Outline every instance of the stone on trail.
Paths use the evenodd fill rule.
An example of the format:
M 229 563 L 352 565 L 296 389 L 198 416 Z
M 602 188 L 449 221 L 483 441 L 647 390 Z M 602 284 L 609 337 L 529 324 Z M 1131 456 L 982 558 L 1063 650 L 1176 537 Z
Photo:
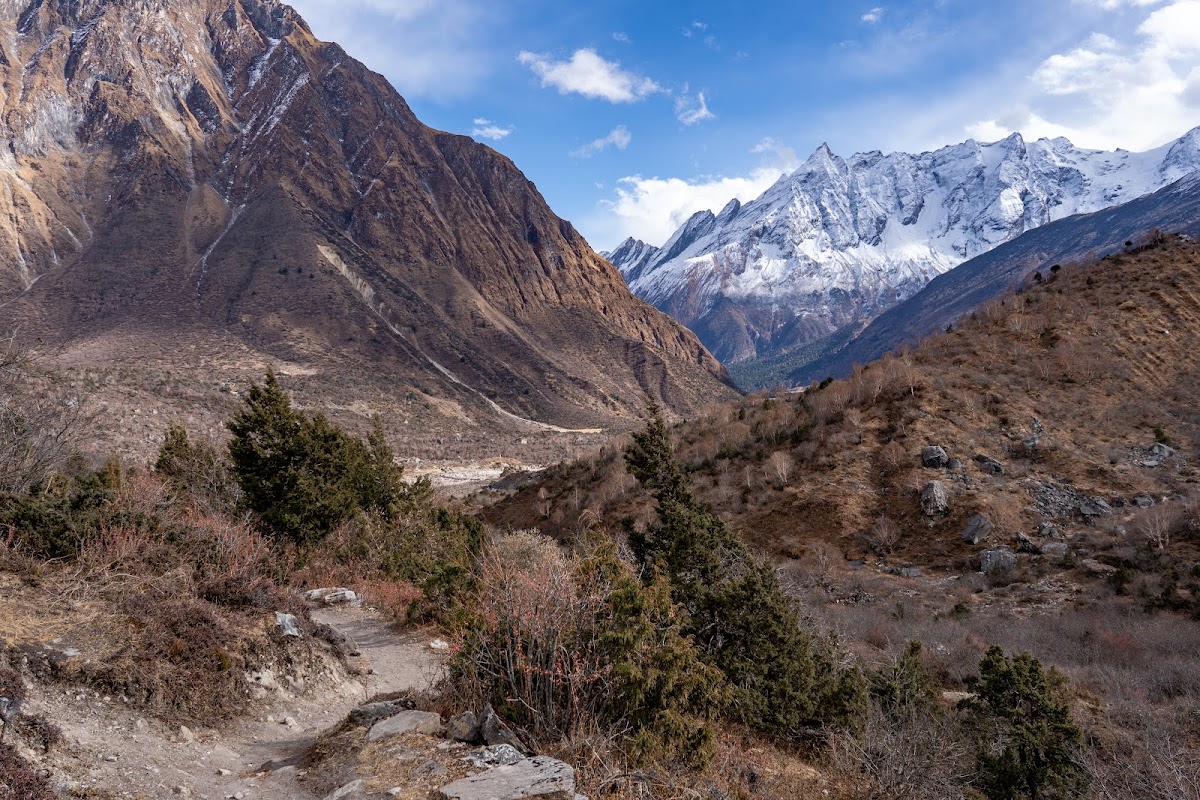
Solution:
M 410 710 L 402 712 L 392 717 L 383 720 L 373 725 L 368 734 L 368 741 L 374 742 L 385 738 L 408 733 L 422 734 L 431 736 L 439 734 L 442 729 L 441 716 L 435 713 Z
M 366 797 L 364 780 L 360 779 L 343 786 L 327 795 L 323 800 L 356 800 Z
M 450 719 L 447 724 L 447 734 L 452 740 L 468 744 L 476 744 L 482 741 L 479 721 L 473 712 L 467 711 Z
M 283 636 L 288 637 L 300 638 L 302 634 L 299 627 L 297 619 L 294 615 L 281 612 L 275 612 L 276 623 Z
M 436 797 L 440 800 L 575 800 L 577 796 L 574 771 L 570 766 L 558 760 L 543 756 L 539 756 L 508 765 L 495 767 L 477 775 L 462 779 L 441 788 Z
M 511 746 L 524 755 L 529 755 L 530 751 L 525 746 L 495 713 L 490 705 L 485 707 L 480 724 L 480 732 L 483 742 L 488 745 L 497 745 L 506 744 Z

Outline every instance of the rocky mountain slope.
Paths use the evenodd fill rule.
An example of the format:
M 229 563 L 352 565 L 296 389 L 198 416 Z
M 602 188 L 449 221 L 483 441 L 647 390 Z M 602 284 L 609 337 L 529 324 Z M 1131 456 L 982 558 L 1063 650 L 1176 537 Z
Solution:
M 732 202 L 716 215 L 706 211 L 696 214 L 659 249 L 631 239 L 608 255 L 637 294 L 687 324 L 724 363 L 734 363 L 801 346 L 846 325 L 864 322 L 917 292 L 934 277 L 1048 222 L 1121 204 L 1168 185 L 1200 167 L 1200 127 L 1171 144 L 1146 153 L 1085 151 L 1062 138 L 1027 143 L 1018 133 L 991 145 L 971 141 L 921 154 L 869 152 L 842 159 L 823 146 L 804 164 L 751 203 Z
M 293 9 L 275 0 L 200 0 L 183 4 L 156 0 L 6 0 L 0 14 L 0 323 L 61 346 L 65 361 L 87 369 L 141 370 L 160 383 L 185 375 L 208 387 L 241 383 L 274 364 L 297 378 L 325 407 L 405 413 L 425 430 L 488 427 L 603 426 L 639 413 L 647 393 L 682 411 L 726 390 L 724 371 L 692 334 L 629 294 L 616 270 L 599 257 L 507 158 L 469 139 L 426 128 L 389 84 L 333 44 L 319 43 Z

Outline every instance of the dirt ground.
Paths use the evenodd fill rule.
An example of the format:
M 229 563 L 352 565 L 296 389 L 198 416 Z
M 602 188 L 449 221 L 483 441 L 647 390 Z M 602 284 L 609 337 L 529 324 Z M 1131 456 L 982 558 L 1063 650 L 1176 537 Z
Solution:
M 412 633 L 397 634 L 371 609 L 322 609 L 314 613 L 316 620 L 334 626 L 354 642 L 358 655 L 350 660 L 360 674 L 354 677 L 331 669 L 318 684 L 299 694 L 282 687 L 269 692 L 256 716 L 226 725 L 216 720 L 210 729 L 169 728 L 110 698 L 84 690 L 40 687 L 30 692 L 25 711 L 44 714 L 61 726 L 66 741 L 48 758 L 68 794 L 82 797 L 151 799 L 188 797 L 209 800 L 305 800 L 316 797 L 297 781 L 303 774 L 292 764 L 323 730 L 339 723 L 349 711 L 374 694 L 425 688 L 438 677 L 441 669 L 440 652 L 432 648 L 430 637 Z

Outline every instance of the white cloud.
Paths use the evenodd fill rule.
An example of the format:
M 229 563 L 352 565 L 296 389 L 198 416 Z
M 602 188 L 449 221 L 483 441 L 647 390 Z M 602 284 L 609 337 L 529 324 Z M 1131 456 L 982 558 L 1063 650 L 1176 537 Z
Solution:
M 618 43 L 625 44 L 631 44 L 632 41 L 629 35 L 623 32 L 614 32 L 612 35 L 613 40 L 617 41 Z
M 873 25 L 879 23 L 883 18 L 886 12 L 886 7 L 874 7 L 862 15 L 860 19 L 863 23 Z
M 554 87 L 562 94 L 576 93 L 588 98 L 605 100 L 612 103 L 626 103 L 638 101 L 663 90 L 655 81 L 622 69 L 619 63 L 606 61 L 591 49 L 582 49 L 575 52 L 569 61 L 552 61 L 547 56 L 524 51 L 519 54 L 518 61 L 529 68 L 540 77 L 543 87 Z
M 474 128 L 472 131 L 472 137 L 479 138 L 489 139 L 493 141 L 499 141 L 507 137 L 512 134 L 514 129 L 510 127 L 505 128 L 498 125 L 490 120 L 482 118 L 476 118 L 474 121 Z
M 1077 2 L 1098 7 L 1105 10 L 1115 10 L 1127 6 L 1143 7 L 1157 5 L 1164 1 L 1162 0 L 1077 0 Z
M 675 105 L 676 116 L 679 122 L 686 126 L 691 126 L 706 121 L 714 120 L 718 117 L 708 108 L 705 94 L 701 91 L 694 97 L 688 94 L 685 86 L 684 92 L 676 98 Z
M 1035 69 L 1026 84 L 1024 97 L 1017 98 L 1003 114 L 968 127 L 969 134 L 982 139 L 996 139 L 1018 130 L 1027 137 L 1064 136 L 1083 146 L 1142 150 L 1159 146 L 1200 123 L 1200 0 L 1175 0 L 1166 4 L 1144 0 L 1091 0 L 1092 4 L 1113 10 L 1122 5 L 1145 7 L 1143 19 L 1131 35 L 1119 39 L 1095 33 L 1074 49 L 1048 57 Z
M 483 40 L 491 19 L 499 13 L 497 7 L 479 0 L 289 0 L 321 40 L 338 42 L 353 56 L 386 76 L 401 94 L 411 97 L 430 97 L 444 100 L 469 94 L 488 76 L 494 54 Z
M 632 135 L 625 125 L 619 125 L 606 136 L 593 141 L 571 152 L 570 156 L 576 158 L 589 158 L 602 152 L 610 147 L 614 147 L 619 150 L 625 150 L 632 141 Z
M 751 152 L 765 157 L 761 164 L 743 176 L 701 176 L 690 179 L 629 176 L 619 181 L 613 198 L 601 201 L 597 215 L 590 219 L 588 227 L 596 239 L 592 244 L 602 249 L 610 248 L 630 236 L 658 245 L 662 244 L 692 215 L 705 209 L 717 212 L 734 198 L 747 202 L 760 196 L 784 174 L 794 171 L 799 165 L 793 150 L 771 139 L 764 139 Z

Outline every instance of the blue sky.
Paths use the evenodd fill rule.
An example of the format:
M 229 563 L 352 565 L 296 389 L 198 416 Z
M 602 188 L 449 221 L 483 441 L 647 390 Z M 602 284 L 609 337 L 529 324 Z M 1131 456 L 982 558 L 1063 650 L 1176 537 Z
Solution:
M 1029 138 L 1064 135 L 1083 146 L 1140 150 L 1160 145 L 1200 124 L 1200 0 L 945 0 L 742 3 L 623 0 L 574 4 L 536 0 L 291 0 L 319 37 L 341 43 L 349 53 L 388 77 L 426 124 L 473 136 L 512 158 L 538 186 L 558 214 L 574 222 L 597 249 L 608 249 L 630 234 L 659 245 L 688 215 L 702 208 L 718 209 L 734 196 L 749 201 L 825 142 L 842 155 L 873 149 L 921 151 L 966 139 L 994 140 L 1018 130 Z

